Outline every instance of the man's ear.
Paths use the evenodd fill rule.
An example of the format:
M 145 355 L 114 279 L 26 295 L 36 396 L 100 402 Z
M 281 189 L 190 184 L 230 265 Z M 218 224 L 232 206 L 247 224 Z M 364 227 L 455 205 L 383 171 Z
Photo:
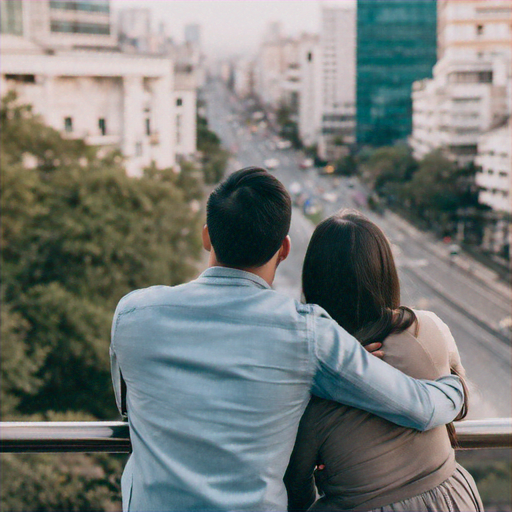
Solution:
M 205 224 L 202 230 L 202 239 L 203 247 L 206 251 L 211 252 L 212 247 L 208 228 L 206 224 Z
M 281 262 L 285 260 L 288 256 L 290 252 L 291 248 L 291 240 L 289 236 L 287 235 L 284 240 L 279 251 L 278 261 Z

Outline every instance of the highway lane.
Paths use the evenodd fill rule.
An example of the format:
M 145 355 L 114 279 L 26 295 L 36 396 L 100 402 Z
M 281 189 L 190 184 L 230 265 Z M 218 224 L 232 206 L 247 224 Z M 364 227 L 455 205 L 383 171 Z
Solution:
M 510 315 L 510 298 L 449 262 L 443 245 L 391 215 L 379 216 L 362 205 L 356 207 L 382 227 L 392 242 L 397 261 L 402 287 L 402 302 L 418 309 L 429 309 L 439 315 L 450 327 L 458 344 L 462 359 L 468 374 L 471 393 L 471 418 L 508 417 L 512 415 L 511 347 L 493 332 L 503 318 Z M 364 187 L 352 179 L 321 176 L 314 170 L 301 171 L 297 165 L 304 156 L 299 152 L 291 150 L 276 150 L 270 135 L 263 132 L 251 133 L 244 121 L 240 106 L 220 83 L 215 83 L 206 93 L 208 118 L 211 128 L 218 133 L 226 147 L 232 151 L 232 170 L 251 165 L 263 166 L 266 159 L 275 158 L 281 163 L 273 172 L 289 189 L 295 181 L 322 207 L 325 217 L 342 207 L 354 207 L 354 194 L 358 191 L 365 192 Z M 303 214 L 300 208 L 294 207 L 291 231 L 293 250 L 288 260 L 282 263 L 276 277 L 275 289 L 300 299 L 300 276 L 304 254 L 314 226 Z

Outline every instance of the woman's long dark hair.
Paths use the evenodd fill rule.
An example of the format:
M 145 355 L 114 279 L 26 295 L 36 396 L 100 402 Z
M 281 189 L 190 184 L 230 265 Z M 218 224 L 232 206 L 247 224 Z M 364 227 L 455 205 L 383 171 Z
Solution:
M 344 210 L 326 219 L 317 226 L 309 243 L 304 262 L 302 276 L 302 286 L 306 302 L 317 304 L 326 310 L 332 318 L 364 345 L 375 342 L 383 342 L 389 335 L 402 332 L 415 324 L 416 334 L 418 327 L 417 317 L 410 308 L 400 305 L 400 285 L 391 247 L 386 237 L 379 227 L 355 210 Z M 448 429 L 452 445 L 457 445 L 453 425 L 449 424 Z M 467 387 L 463 409 L 456 419 L 461 419 L 467 415 Z

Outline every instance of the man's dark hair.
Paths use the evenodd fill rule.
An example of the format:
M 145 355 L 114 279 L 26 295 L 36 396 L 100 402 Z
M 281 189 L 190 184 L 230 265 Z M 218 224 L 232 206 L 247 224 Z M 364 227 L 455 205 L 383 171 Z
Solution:
M 269 261 L 279 249 L 288 233 L 291 219 L 291 198 L 282 183 L 264 169 L 255 167 L 247 167 L 232 174 L 219 184 L 209 197 L 207 204 L 207 224 L 212 245 L 219 263 L 238 268 L 252 268 L 261 266 Z

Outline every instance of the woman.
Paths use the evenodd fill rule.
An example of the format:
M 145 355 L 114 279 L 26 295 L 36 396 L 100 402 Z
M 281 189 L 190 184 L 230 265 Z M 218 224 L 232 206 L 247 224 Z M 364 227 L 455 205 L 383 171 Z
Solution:
M 397 426 L 366 412 L 313 396 L 302 418 L 295 446 L 285 478 L 289 497 L 289 511 L 305 510 L 312 505 L 312 510 L 345 510 L 395 512 L 457 511 L 466 512 L 484 510 L 472 476 L 456 463 L 453 448 L 455 441 L 453 425 L 437 428 L 424 433 Z M 320 305 L 343 327 L 365 345 L 381 342 L 385 361 L 415 378 L 435 379 L 452 371 L 463 378 L 464 374 L 457 348 L 448 327 L 432 312 L 415 311 L 400 305 L 400 291 L 398 277 L 389 242 L 378 227 L 356 211 L 343 211 L 319 223 L 310 241 L 303 267 L 303 290 L 306 301 Z M 322 497 L 316 502 L 315 480 Z M 457 420 L 463 418 L 467 412 L 466 403 Z

